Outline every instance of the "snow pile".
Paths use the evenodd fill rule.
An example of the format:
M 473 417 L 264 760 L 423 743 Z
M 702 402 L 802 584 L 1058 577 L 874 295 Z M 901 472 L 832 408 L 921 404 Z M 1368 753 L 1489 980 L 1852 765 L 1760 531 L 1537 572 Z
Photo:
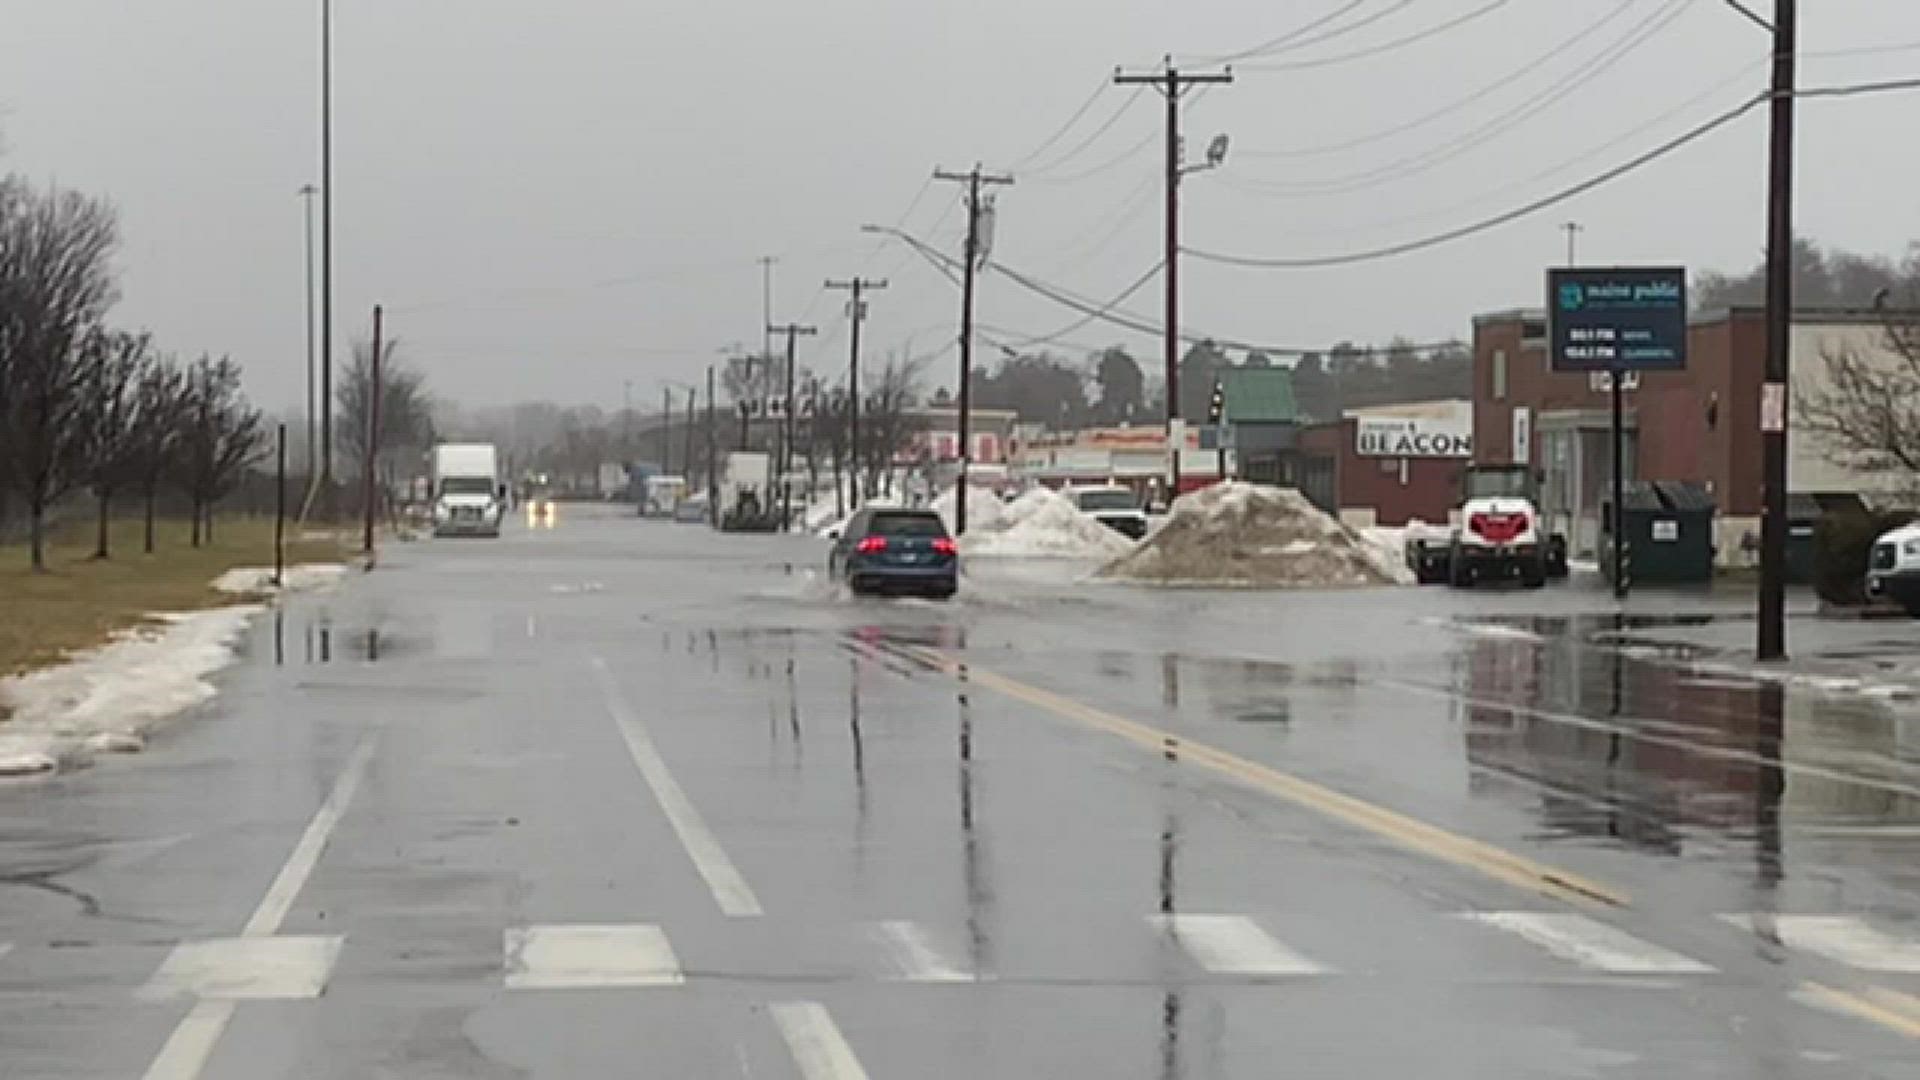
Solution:
M 158 625 L 128 632 L 106 645 L 83 653 L 58 666 L 0 680 L 0 712 L 10 711 L 12 718 L 0 724 L 0 776 L 52 771 L 102 752 L 135 752 L 144 746 L 146 732 L 171 715 L 209 699 L 215 692 L 206 677 L 230 662 L 236 641 L 259 606 L 236 606 L 204 612 L 158 616 Z
M 967 489 L 966 511 L 968 532 L 983 531 L 995 531 L 1003 527 L 1006 507 L 999 497 L 989 490 L 969 485 Z M 932 507 L 945 523 L 950 532 L 955 529 L 956 493 L 949 488 L 933 500 Z
M 1009 504 L 994 527 L 977 528 L 970 519 L 968 533 L 963 539 L 963 551 L 969 556 L 1112 559 L 1129 553 L 1135 543 L 1080 511 L 1068 497 L 1045 488 L 1035 488 Z
M 277 589 L 272 583 L 273 573 L 271 567 L 242 567 L 228 570 L 213 582 L 213 588 L 224 593 L 242 595 L 266 595 L 277 591 L 288 592 L 312 591 L 334 585 L 346 574 L 348 567 L 342 564 L 306 564 L 285 568 L 283 585 Z
M 1377 563 L 1391 574 L 1398 583 L 1411 584 L 1417 579 L 1406 563 L 1406 544 L 1410 538 L 1426 535 L 1432 530 L 1420 519 L 1412 519 L 1403 527 L 1373 526 L 1357 530 L 1357 534 L 1373 554 Z
M 1259 486 L 1241 482 L 1223 482 L 1177 499 L 1166 526 L 1132 552 L 1101 569 L 1100 576 L 1111 579 L 1165 585 L 1277 587 L 1332 587 L 1392 584 L 1405 579 L 1396 559 L 1392 560 L 1294 490 Z

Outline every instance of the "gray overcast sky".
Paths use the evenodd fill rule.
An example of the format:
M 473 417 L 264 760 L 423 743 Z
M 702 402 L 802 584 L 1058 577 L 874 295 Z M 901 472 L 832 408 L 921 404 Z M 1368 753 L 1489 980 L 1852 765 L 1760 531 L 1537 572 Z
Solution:
M 920 260 L 858 234 L 861 222 L 897 220 L 952 247 L 960 220 L 953 190 L 924 184 L 931 167 L 1018 163 L 1091 97 L 1115 65 L 1240 52 L 1347 5 L 1347 0 L 813 0 L 805 4 L 724 0 L 336 0 L 337 323 L 342 351 L 379 300 L 439 395 L 473 405 L 533 398 L 618 405 L 627 379 L 641 402 L 658 401 L 661 378 L 694 380 L 726 342 L 759 340 L 761 253 L 780 255 L 775 316 L 822 324 L 804 359 L 839 371 L 846 351 L 841 298 L 819 292 L 825 275 L 890 274 L 894 288 L 873 300 L 869 341 L 929 353 L 953 337 L 958 303 L 952 288 Z M 1762 88 L 1767 38 L 1718 0 L 1511 0 L 1414 46 L 1343 60 L 1487 6 L 1490 0 L 1364 0 L 1332 27 L 1380 16 L 1356 31 L 1241 65 L 1238 83 L 1206 94 L 1189 112 L 1194 153 L 1218 130 L 1235 140 L 1226 168 L 1186 183 L 1186 241 L 1194 248 L 1285 257 L 1343 252 L 1423 235 L 1502 210 L 1645 150 Z M 317 0 L 0 0 L 0 168 L 110 196 L 124 215 L 122 324 L 151 327 L 170 349 L 229 352 L 245 364 L 254 396 L 275 411 L 302 400 L 301 185 L 317 177 Z M 1540 303 L 1542 266 L 1562 256 L 1561 221 L 1583 221 L 1582 260 L 1746 269 L 1762 247 L 1766 124 L 1760 111 L 1645 171 L 1531 220 L 1426 253 L 1339 270 L 1258 271 L 1185 263 L 1186 327 L 1282 345 L 1466 336 L 1474 312 Z M 1158 99 L 1109 86 L 1072 132 L 1025 168 L 1001 200 L 998 259 L 1087 296 L 1112 297 L 1157 261 L 1160 238 Z M 1800 231 L 1835 246 L 1894 255 L 1920 233 L 1920 93 L 1807 103 L 1801 108 Z M 1906 0 L 1823 0 L 1802 4 L 1806 86 L 1920 73 L 1920 5 Z M 983 322 L 1034 335 L 1058 330 L 1076 317 L 990 275 L 980 301 Z M 1093 325 L 1066 337 L 1063 349 L 1122 342 L 1146 362 L 1159 355 L 1152 338 Z M 1659 28 L 1589 79 L 1578 74 L 1643 27 Z M 1415 123 L 1529 64 L 1535 70 L 1461 108 Z M 1347 177 L 1386 180 L 1336 194 L 1311 189 Z M 1157 285 L 1126 306 L 1158 321 Z M 1341 151 L 1288 154 L 1401 129 Z M 1513 116 L 1556 91 L 1564 96 L 1515 124 Z M 1541 55 L 1599 23 L 1565 53 Z

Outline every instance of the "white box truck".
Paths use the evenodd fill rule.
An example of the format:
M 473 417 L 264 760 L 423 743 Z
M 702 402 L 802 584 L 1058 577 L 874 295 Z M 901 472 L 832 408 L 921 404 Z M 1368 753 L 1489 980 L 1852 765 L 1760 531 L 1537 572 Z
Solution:
M 432 516 L 435 536 L 466 535 L 498 537 L 507 508 L 507 489 L 499 474 L 497 450 L 490 444 L 447 444 L 436 445 L 431 452 Z

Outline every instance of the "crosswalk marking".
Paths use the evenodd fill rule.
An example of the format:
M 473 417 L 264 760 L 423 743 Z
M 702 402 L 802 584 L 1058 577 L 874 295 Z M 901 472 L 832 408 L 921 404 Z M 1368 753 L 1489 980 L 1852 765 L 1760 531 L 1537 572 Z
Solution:
M 899 971 L 898 977 L 908 982 L 942 983 L 967 983 L 977 981 L 977 977 L 941 953 L 921 926 L 911 921 L 893 920 L 876 924 L 875 935 L 887 949 L 890 960 Z
M 683 970 L 663 930 L 652 924 L 624 925 L 552 925 L 509 929 L 505 934 L 505 986 L 510 989 L 561 989 L 678 986 L 685 981 Z
M 799 1001 L 773 1004 L 770 1010 L 802 1076 L 807 1080 L 867 1080 L 867 1074 L 826 1008 L 818 1002 Z
M 1660 975 L 1709 973 L 1715 969 L 1689 957 L 1642 940 L 1595 919 L 1572 913 L 1513 912 L 1480 912 L 1465 914 L 1464 919 L 1514 934 L 1560 958 L 1587 968 L 1613 974 Z
M 1300 955 L 1270 935 L 1251 919 L 1243 916 L 1208 914 L 1166 914 L 1149 916 L 1149 922 L 1180 945 L 1199 965 L 1214 974 L 1261 977 L 1301 976 L 1324 974 L 1328 969 Z
M 1729 914 L 1721 916 L 1722 920 L 1763 938 L 1775 940 L 1791 948 L 1812 953 L 1857 969 L 1886 973 L 1920 974 L 1920 941 L 1889 935 L 1854 915 Z
M 186 943 L 176 946 L 138 995 L 144 1000 L 157 1001 L 186 996 L 217 1000 L 283 1000 L 316 998 L 324 991 L 344 940 L 337 936 L 265 936 L 233 938 Z

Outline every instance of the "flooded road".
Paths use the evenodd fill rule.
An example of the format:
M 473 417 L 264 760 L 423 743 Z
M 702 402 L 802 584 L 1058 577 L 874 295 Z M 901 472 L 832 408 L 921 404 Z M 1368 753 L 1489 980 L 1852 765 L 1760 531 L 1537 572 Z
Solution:
M 0 793 L 0 1072 L 31 1077 L 1027 1077 L 1895 1077 L 1920 1070 L 1920 702 L 1744 674 L 1713 635 L 1741 633 L 1740 599 L 1644 594 L 1618 614 L 1600 593 L 1395 589 L 1341 593 L 1162 592 L 1080 582 L 1086 567 L 976 561 L 952 604 L 852 600 L 822 582 L 823 547 L 809 539 L 729 536 L 571 507 L 550 530 L 392 548 L 379 571 L 261 617 L 215 703 L 158 734 L 146 753 Z

